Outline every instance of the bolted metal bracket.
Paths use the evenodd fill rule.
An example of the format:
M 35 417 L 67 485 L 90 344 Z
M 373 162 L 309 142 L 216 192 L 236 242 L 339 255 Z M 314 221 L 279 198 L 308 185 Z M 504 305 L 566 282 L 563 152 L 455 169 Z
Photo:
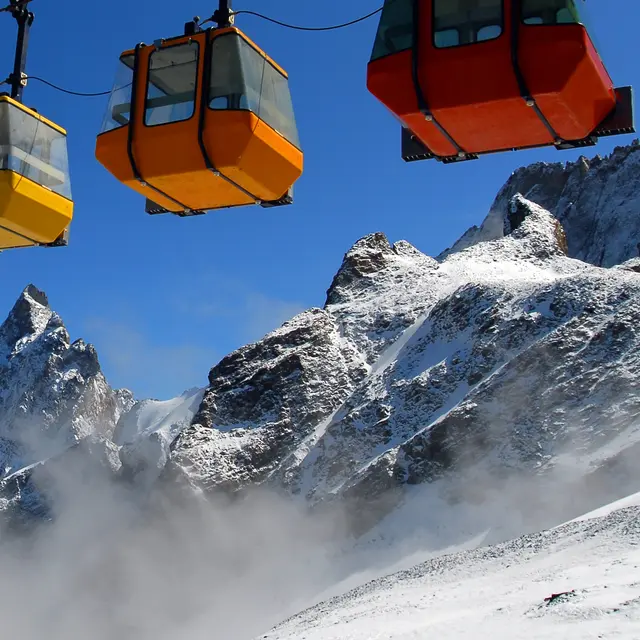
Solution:
M 219 0 L 219 8 L 214 13 L 212 17 L 213 22 L 217 23 L 218 28 L 225 28 L 233 26 L 235 21 L 232 6 L 232 0 Z

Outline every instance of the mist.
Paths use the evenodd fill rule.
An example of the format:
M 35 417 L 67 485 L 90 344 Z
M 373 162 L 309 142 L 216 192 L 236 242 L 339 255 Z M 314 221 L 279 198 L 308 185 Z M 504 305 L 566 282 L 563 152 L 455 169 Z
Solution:
M 0 628 L 3 637 L 15 636 L 25 640 L 40 639 L 166 639 L 180 637 L 196 640 L 250 638 L 305 606 L 310 599 L 337 578 L 336 541 L 342 538 L 340 519 L 325 515 L 320 519 L 312 517 L 305 509 L 269 491 L 254 491 L 237 500 L 206 497 L 188 489 L 162 482 L 149 494 L 141 494 L 136 487 L 113 476 L 105 466 L 84 451 L 74 449 L 53 462 L 37 467 L 30 481 L 46 493 L 47 513 L 45 520 L 34 519 L 3 529 L 0 544 Z
M 398 504 L 386 517 L 355 540 L 347 524 L 354 518 L 347 505 L 313 511 L 303 503 L 269 490 L 256 488 L 239 496 L 207 495 L 189 485 L 162 477 L 151 485 L 122 473 L 115 445 L 99 438 L 87 446 L 79 445 L 25 473 L 18 490 L 20 508 L 6 509 L 0 535 L 0 627 L 4 637 L 16 636 L 24 640 L 128 639 L 251 640 L 304 608 L 398 569 L 408 568 L 433 556 L 490 544 L 563 523 L 605 503 L 639 490 L 635 458 L 629 450 L 595 472 L 570 442 L 559 448 L 561 462 L 542 470 L 527 468 L 498 472 L 477 456 L 459 457 L 474 462 L 461 464 L 436 482 L 404 488 Z

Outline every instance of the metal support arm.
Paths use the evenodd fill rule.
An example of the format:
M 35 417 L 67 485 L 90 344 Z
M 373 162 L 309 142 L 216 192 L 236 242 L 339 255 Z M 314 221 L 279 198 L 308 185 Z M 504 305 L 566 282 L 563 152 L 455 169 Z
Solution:
M 15 58 L 13 71 L 8 80 L 11 87 L 11 97 L 20 102 L 22 102 L 23 93 L 27 77 L 25 73 L 30 29 L 35 17 L 33 12 L 29 11 L 26 4 L 20 0 L 11 0 L 10 5 L 12 7 L 11 13 L 18 23 L 18 31 L 16 45 Z
M 232 26 L 234 23 L 234 19 L 232 7 L 232 0 L 219 0 L 219 8 L 213 13 L 213 21 L 217 23 L 218 28 L 226 28 Z

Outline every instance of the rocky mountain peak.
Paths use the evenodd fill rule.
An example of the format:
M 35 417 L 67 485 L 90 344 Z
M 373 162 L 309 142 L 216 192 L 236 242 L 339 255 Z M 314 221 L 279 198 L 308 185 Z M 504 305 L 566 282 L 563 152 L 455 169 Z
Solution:
M 441 254 L 441 258 L 481 242 L 496 239 L 504 235 L 503 217 L 510 207 L 511 199 L 518 194 L 548 210 L 560 221 L 566 233 L 568 256 L 597 266 L 610 267 L 638 256 L 640 236 L 640 144 L 636 139 L 631 145 L 616 148 L 609 156 L 582 157 L 575 162 L 559 163 L 536 163 L 519 169 L 512 174 L 499 192 L 487 216 L 480 227 L 471 227 L 452 247 Z
M 516 194 L 510 199 L 509 207 L 505 213 L 503 220 L 503 230 L 505 236 L 512 235 L 514 239 L 527 240 L 529 245 L 533 250 L 533 255 L 544 258 L 554 255 L 568 255 L 567 239 L 563 228 L 559 221 L 551 215 L 548 211 L 525 198 L 520 194 Z
M 499 195 L 483 227 L 471 230 L 449 251 L 434 260 L 404 240 L 391 244 L 383 233 L 368 234 L 347 251 L 328 291 L 325 308 L 304 311 L 261 339 L 229 354 L 210 370 L 207 387 L 167 401 L 134 401 L 130 392 L 112 390 L 102 375 L 95 348 L 81 340 L 71 341 L 61 321 L 35 287 L 27 287 L 0 332 L 0 404 L 0 472 L 13 479 L 30 464 L 96 436 L 120 477 L 151 484 L 182 480 L 204 492 L 237 492 L 259 484 L 306 498 L 316 505 L 345 500 L 361 531 L 374 524 L 402 501 L 408 485 L 428 484 L 434 493 L 472 468 L 480 479 L 504 478 L 514 470 L 528 478 L 551 474 L 571 447 L 580 446 L 586 471 L 576 473 L 578 482 L 591 473 L 618 474 L 604 489 L 616 492 L 635 446 L 640 392 L 640 314 L 636 222 L 640 191 L 640 155 L 634 146 L 602 158 L 561 165 L 537 164 L 515 173 Z M 586 258 L 597 255 L 592 264 L 616 264 L 618 268 L 595 268 Z M 482 498 L 482 483 L 473 481 L 473 492 Z M 583 492 L 582 501 L 597 499 L 595 492 Z M 28 483 L 29 470 L 20 476 L 21 487 Z M 529 499 L 513 507 L 529 510 Z
M 23 291 L 5 321 L 0 327 L 0 339 L 11 351 L 21 339 L 33 338 L 37 334 L 42 333 L 47 327 L 54 314 L 50 308 L 46 294 L 30 283 Z M 56 317 L 54 322 L 60 322 Z
M 341 266 L 336 274 L 328 291 L 326 304 L 335 304 L 344 298 L 344 290 L 349 288 L 355 281 L 385 268 L 394 255 L 393 249 L 384 233 L 378 232 L 366 236 L 357 241 L 345 255 Z
M 398 263 L 398 259 L 428 259 L 422 253 L 405 240 L 392 245 L 383 232 L 376 232 L 359 239 L 345 255 L 341 266 L 335 276 L 327 293 L 326 305 L 333 305 L 342 303 L 350 299 L 355 292 L 368 288 L 375 281 L 372 276 Z
M 129 409 L 133 401 L 130 392 L 114 392 L 107 383 L 101 371 L 97 353 L 93 346 L 79 339 L 72 343 L 61 319 L 50 307 L 46 295 L 32 284 L 23 291 L 6 320 L 0 327 L 0 481 L 3 475 L 15 473 L 21 467 L 58 455 L 90 435 L 110 436 L 121 413 Z

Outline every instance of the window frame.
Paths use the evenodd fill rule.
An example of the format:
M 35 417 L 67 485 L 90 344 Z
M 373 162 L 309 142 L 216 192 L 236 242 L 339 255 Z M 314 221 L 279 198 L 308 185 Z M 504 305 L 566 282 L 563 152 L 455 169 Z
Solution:
M 294 123 L 298 140 L 297 144 L 272 126 L 257 113 L 251 109 L 242 107 L 236 108 L 216 109 L 211 106 L 210 94 L 211 86 L 210 78 L 213 72 L 213 64 L 211 64 L 210 77 L 206 79 L 205 87 L 206 91 L 203 95 L 207 110 L 213 112 L 245 112 L 254 114 L 258 119 L 295 148 L 301 151 L 300 137 L 298 128 L 294 117 Z M 208 39 L 207 55 L 212 58 L 213 48 L 215 41 L 228 36 L 234 36 L 243 42 L 256 52 L 272 69 L 285 79 L 288 88 L 289 82 L 289 77 L 287 73 L 282 71 L 268 56 L 249 40 L 239 31 L 229 31 Z M 262 84 L 260 90 L 260 101 L 262 98 Z
M 521 6 L 521 14 L 520 19 L 521 25 L 528 27 L 566 27 L 570 25 L 578 25 L 583 27 L 587 30 L 587 26 L 584 20 L 584 12 L 579 10 L 579 6 L 576 6 L 577 3 L 573 0 L 575 8 L 578 14 L 580 19 L 578 22 L 548 23 L 529 23 L 525 22 L 524 11 L 523 12 L 524 7 Z
M 436 20 L 436 0 L 431 0 L 431 43 L 433 48 L 439 51 L 445 51 L 451 49 L 459 49 L 464 47 L 480 45 L 491 42 L 494 42 L 501 39 L 506 33 L 505 8 L 505 0 L 500 0 L 500 9 L 501 13 L 500 28 L 501 30 L 499 35 L 490 39 L 465 43 L 443 47 L 436 44 L 436 32 L 435 28 Z M 413 0 L 418 2 L 421 0 Z
M 201 56 L 202 48 L 198 39 L 191 38 L 174 44 L 164 45 L 159 48 L 154 48 L 146 60 L 146 80 L 144 84 L 144 100 L 142 112 L 142 123 L 144 127 L 153 128 L 172 125 L 189 122 L 198 116 L 200 110 L 198 107 L 198 94 L 200 86 L 202 63 Z M 160 51 L 191 44 L 195 44 L 197 48 L 196 65 L 193 105 L 193 112 L 188 118 L 153 124 L 147 123 L 147 113 L 149 98 L 149 90 L 151 74 L 151 59 L 154 54 Z

